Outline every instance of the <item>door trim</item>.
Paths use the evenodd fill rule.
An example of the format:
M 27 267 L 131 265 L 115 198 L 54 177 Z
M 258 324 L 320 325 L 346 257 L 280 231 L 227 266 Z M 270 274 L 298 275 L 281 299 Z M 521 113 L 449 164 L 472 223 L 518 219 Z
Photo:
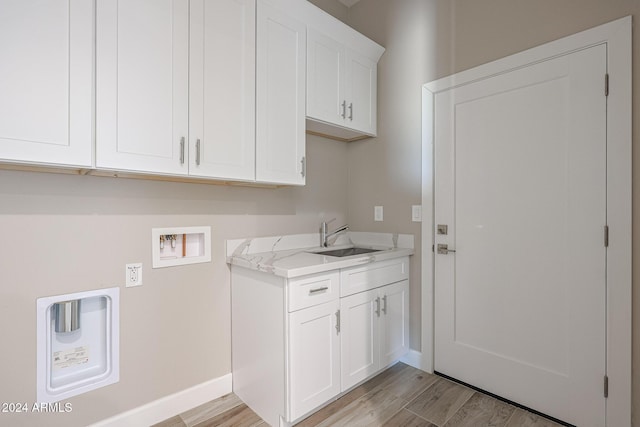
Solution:
M 618 425 L 631 425 L 631 348 L 632 302 L 631 298 L 632 280 L 632 167 L 631 163 L 632 129 L 632 42 L 631 38 L 632 18 L 628 16 L 611 22 L 423 85 L 422 92 L 423 107 L 422 116 L 422 204 L 426 217 L 422 229 L 422 346 L 421 369 L 433 373 L 434 365 L 434 255 L 431 248 L 434 243 L 433 200 L 434 190 L 433 161 L 434 97 L 436 93 L 520 68 L 542 61 L 600 44 L 607 44 L 607 69 L 610 76 L 607 103 L 607 221 L 609 228 L 609 242 L 606 265 L 607 295 L 607 334 L 606 373 L 609 379 L 609 393 L 606 402 L 606 424 L 611 426 Z

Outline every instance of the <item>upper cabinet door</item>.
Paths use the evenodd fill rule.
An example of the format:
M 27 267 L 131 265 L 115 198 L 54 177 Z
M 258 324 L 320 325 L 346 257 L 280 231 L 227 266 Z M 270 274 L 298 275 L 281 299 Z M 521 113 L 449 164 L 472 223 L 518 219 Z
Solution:
M 366 134 L 372 135 L 376 135 L 377 107 L 377 64 L 370 59 L 352 50 L 347 50 L 346 81 L 346 93 L 345 97 L 347 101 L 345 124 L 348 127 Z
M 96 163 L 99 168 L 103 168 L 172 174 L 188 174 L 187 146 L 188 128 L 188 71 L 189 5 L 187 0 L 97 0 L 96 151 Z
M 190 5 L 190 70 L 189 153 L 189 175 L 229 179 L 255 180 L 255 0 L 191 0 Z
M 0 161 L 30 162 L 88 167 L 92 165 L 92 125 L 93 23 L 94 9 L 92 0 L 61 1 L 3 0 L 0 6 Z
M 257 181 L 284 184 L 305 185 L 305 116 L 306 60 L 306 25 L 268 5 L 262 0 L 258 0 L 257 11 L 257 32 L 256 143 L 256 177 Z
M 346 115 L 346 102 L 344 90 L 345 72 L 345 50 L 344 45 L 310 28 L 308 31 L 307 52 L 307 116 L 326 122 L 343 126 Z

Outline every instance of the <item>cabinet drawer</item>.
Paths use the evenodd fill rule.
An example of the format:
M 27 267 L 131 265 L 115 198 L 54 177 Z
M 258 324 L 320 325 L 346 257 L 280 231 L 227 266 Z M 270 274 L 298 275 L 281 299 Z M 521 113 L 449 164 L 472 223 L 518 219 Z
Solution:
M 409 275 L 409 257 L 401 258 L 378 262 L 364 266 L 341 270 L 341 283 L 340 296 L 342 297 L 403 280 L 408 279 Z
M 290 279 L 288 285 L 288 311 L 291 312 L 304 308 L 327 302 L 338 298 L 339 281 L 340 277 L 338 271 Z

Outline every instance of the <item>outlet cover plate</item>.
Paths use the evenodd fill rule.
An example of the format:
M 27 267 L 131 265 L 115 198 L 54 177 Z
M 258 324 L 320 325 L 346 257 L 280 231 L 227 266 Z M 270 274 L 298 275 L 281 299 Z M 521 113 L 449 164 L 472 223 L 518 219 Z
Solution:
M 374 221 L 383 221 L 383 206 L 374 206 Z
M 412 205 L 412 221 L 415 222 L 421 222 L 422 220 L 422 209 L 421 205 Z
M 142 263 L 133 263 L 131 264 L 126 264 L 125 279 L 125 286 L 128 287 L 142 286 Z

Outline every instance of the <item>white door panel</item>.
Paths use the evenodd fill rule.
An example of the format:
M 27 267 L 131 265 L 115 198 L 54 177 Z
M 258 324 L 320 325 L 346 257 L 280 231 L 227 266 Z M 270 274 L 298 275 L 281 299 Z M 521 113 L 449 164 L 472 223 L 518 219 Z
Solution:
M 606 46 L 599 46 L 436 94 L 435 161 L 435 223 L 449 225 L 448 235 L 436 235 L 436 244 L 447 244 L 455 253 L 436 255 L 435 268 L 435 364 L 436 370 L 566 421 L 583 426 L 604 424 L 604 402 L 602 387 L 605 365 L 605 252 L 602 229 L 606 223 L 606 102 L 603 86 L 606 64 Z
M 359 293 L 340 299 L 341 335 L 341 389 L 344 391 L 375 373 L 379 367 L 379 334 L 378 330 L 380 303 L 376 289 Z
M 175 174 L 188 174 L 187 152 L 181 157 L 181 140 L 188 137 L 188 12 L 189 6 L 187 0 L 130 0 L 123 2 L 112 0 L 98 0 L 97 6 L 96 149 L 96 162 L 98 167 L 105 168 Z
M 290 419 L 296 419 L 337 395 L 340 391 L 340 344 L 339 329 L 336 325 L 339 307 L 339 300 L 335 300 L 291 313 L 289 319 L 290 340 L 289 363 L 290 391 L 289 395 L 290 409 Z
M 218 177 L 228 179 L 255 180 L 255 0 L 191 0 L 190 5 L 190 71 L 189 88 L 190 92 L 189 131 L 189 174 L 193 176 Z
M 92 163 L 92 120 L 93 104 L 92 93 L 93 59 L 94 47 L 92 42 L 94 5 L 92 1 L 82 0 L 71 2 L 63 1 L 7 0 L 0 4 L 0 98 L 0 159 L 21 162 L 32 162 L 90 167 Z

